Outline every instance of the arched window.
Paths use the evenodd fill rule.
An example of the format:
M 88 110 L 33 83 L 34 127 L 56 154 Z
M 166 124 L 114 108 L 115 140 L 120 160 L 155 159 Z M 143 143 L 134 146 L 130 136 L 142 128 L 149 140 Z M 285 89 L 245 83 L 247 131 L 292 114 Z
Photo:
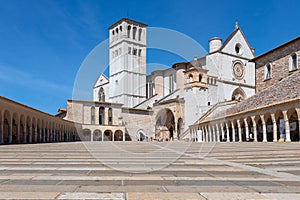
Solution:
M 103 87 L 102 86 L 99 90 L 99 94 L 98 95 L 100 103 L 101 102 L 105 102 L 105 95 Z
M 199 80 L 200 84 L 202 81 L 202 76 L 203 75 L 199 74 Z
M 112 109 L 113 108 L 109 108 L 108 111 L 108 125 L 112 125 L 113 118 Z
M 91 124 L 95 124 L 95 108 L 93 105 L 91 108 Z
M 240 87 L 239 87 L 235 89 L 232 94 L 232 100 L 241 101 L 246 99 L 246 94 L 242 88 Z
M 127 37 L 130 38 L 130 36 L 131 26 L 128 26 L 127 31 Z
M 297 59 L 297 55 L 295 54 L 294 53 L 291 57 L 290 64 L 290 70 L 296 70 L 298 67 Z
M 191 73 L 189 76 L 189 83 L 193 82 L 193 75 Z
M 104 125 L 105 115 L 105 108 L 104 107 L 100 107 L 99 110 L 99 125 Z
M 267 64 L 265 68 L 265 79 L 271 79 L 271 65 L 269 64 Z
M 135 26 L 133 29 L 133 39 L 135 40 L 136 39 L 136 35 L 137 29 Z
M 139 29 L 139 33 L 138 40 L 141 41 L 142 29 Z

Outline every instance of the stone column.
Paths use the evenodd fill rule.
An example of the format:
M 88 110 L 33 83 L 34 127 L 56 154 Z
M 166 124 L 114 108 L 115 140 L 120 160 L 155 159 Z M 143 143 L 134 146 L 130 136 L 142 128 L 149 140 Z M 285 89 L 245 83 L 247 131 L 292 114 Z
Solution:
M 283 115 L 285 123 L 285 128 L 286 138 L 286 142 L 291 142 L 290 133 L 290 128 L 289 121 L 287 113 L 287 111 L 282 111 L 283 113 Z
M 177 122 L 176 120 L 174 125 L 175 125 L 173 132 L 173 138 L 172 138 L 173 141 L 178 139 L 177 134 L 178 130 L 177 129 Z M 171 138 L 169 138 L 170 139 L 171 141 Z M 138 31 L 137 32 L 138 34 Z
M 206 142 L 209 142 L 209 135 L 207 126 L 205 126 L 205 131 L 206 135 L 205 136 L 206 138 Z
M 233 142 L 236 142 L 235 135 L 236 135 L 235 128 L 233 122 L 231 122 L 232 132 L 232 136 Z
M 208 126 L 209 138 L 209 142 L 212 142 L 212 133 L 211 126 L 209 124 Z
M 240 122 L 240 120 L 237 120 L 238 129 L 239 141 L 240 142 L 242 142 L 242 132 Z
M 260 115 L 261 121 L 262 121 L 263 131 L 263 142 L 267 142 L 267 136 L 266 125 L 264 117 L 264 115 Z
M 123 131 L 123 141 L 125 141 L 125 131 Z
M 216 136 L 215 127 L 216 126 L 212 125 L 212 137 L 213 135 L 212 141 L 215 142 L 216 142 Z
M 249 141 L 249 128 L 247 120 L 247 118 L 245 118 L 244 120 L 246 135 L 246 141 Z
M 226 124 L 226 130 L 227 142 L 230 142 L 229 131 L 229 126 L 227 122 L 226 122 L 225 126 Z
M 92 131 L 91 132 L 91 142 L 93 142 L 94 135 Z
M 251 118 L 253 125 L 253 129 L 254 141 L 257 142 L 257 130 L 256 125 L 255 116 L 251 116 Z
M 277 126 L 275 114 L 271 114 L 271 117 L 273 125 L 273 142 L 277 142 Z
M 114 141 L 115 133 L 112 133 L 112 141 Z
M 102 136 L 101 141 L 102 139 L 102 143 L 104 140 L 103 135 L 104 137 L 104 132 L 101 132 Z

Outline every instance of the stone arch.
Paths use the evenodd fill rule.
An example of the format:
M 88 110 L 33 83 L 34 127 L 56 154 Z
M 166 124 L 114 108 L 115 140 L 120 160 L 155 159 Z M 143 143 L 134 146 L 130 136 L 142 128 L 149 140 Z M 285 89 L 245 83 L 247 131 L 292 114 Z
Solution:
M 155 129 L 156 139 L 163 140 L 169 140 L 173 139 L 174 135 L 175 125 L 175 118 L 173 113 L 170 109 L 166 108 L 159 111 L 156 117 L 156 124 Z
M 134 41 L 136 38 L 137 28 L 135 27 L 133 27 L 133 37 L 132 37 Z
M 272 115 L 268 112 L 264 114 L 264 115 L 266 126 L 267 141 L 269 142 L 273 142 L 273 124 L 271 116 Z
M 188 78 L 189 78 L 188 82 L 191 83 L 193 82 L 193 75 L 191 74 L 189 74 Z
M 130 24 L 127 28 L 127 37 L 130 38 L 131 27 Z
M 140 27 L 139 31 L 138 40 L 141 41 L 142 37 L 141 39 L 142 35 L 142 29 Z
M 199 82 L 201 83 L 203 79 L 203 77 L 201 73 L 199 73 Z
M 99 125 L 104 125 L 105 123 L 105 109 L 102 105 L 99 109 Z
M 105 102 L 105 92 L 103 88 L 104 87 L 100 87 L 98 94 L 99 100 L 101 102 Z
M 255 118 L 257 133 L 257 140 L 258 142 L 262 142 L 263 140 L 263 126 L 261 118 L 259 115 L 256 115 Z
M 279 109 L 275 111 L 275 116 L 277 127 L 277 134 L 278 138 L 277 139 L 283 138 L 284 139 L 286 138 L 285 131 L 285 123 L 283 114 L 282 110 Z
M 232 98 L 231 96 L 232 100 L 234 100 L 241 101 L 246 99 L 246 94 L 242 88 L 240 87 L 236 88 L 232 93 Z
M 84 130 L 83 128 L 81 139 L 81 141 L 91 141 L 91 130 L 86 128 Z
M 287 113 L 289 121 L 290 129 L 290 133 L 291 141 L 299 141 L 299 133 L 300 135 L 299 128 L 299 120 L 298 122 L 299 117 L 297 113 L 295 108 L 292 108 L 288 109 Z
M 145 130 L 140 129 L 139 131 L 138 129 L 136 136 L 138 139 L 136 140 L 141 141 L 147 141 L 148 137 L 147 134 L 143 131 Z
M 3 142 L 4 144 L 8 144 L 10 140 L 9 137 L 10 137 L 11 129 L 11 113 L 7 110 L 4 111 L 3 120 Z
M 18 129 L 19 123 L 19 117 L 17 113 L 15 112 L 13 113 L 12 124 L 12 143 L 20 143 L 18 137 L 19 139 L 19 133 Z
M 112 141 L 113 137 L 113 132 L 110 130 L 105 130 L 103 136 L 103 141 Z
M 94 129 L 93 136 L 93 141 L 102 141 L 102 134 L 101 130 L 97 129 L 95 131 Z
M 123 141 L 123 131 L 119 130 L 116 130 L 114 134 L 114 141 Z
M 256 129 L 255 131 L 254 128 L 257 128 L 253 126 L 253 122 L 250 116 L 249 115 L 246 119 L 246 122 L 248 126 L 249 138 L 249 142 L 253 142 L 255 140 L 256 136 L 254 136 L 254 133 L 256 133 Z

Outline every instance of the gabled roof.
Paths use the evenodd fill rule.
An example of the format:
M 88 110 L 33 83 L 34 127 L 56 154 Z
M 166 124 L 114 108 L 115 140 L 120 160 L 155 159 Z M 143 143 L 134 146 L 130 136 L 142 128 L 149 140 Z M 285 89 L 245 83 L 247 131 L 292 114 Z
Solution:
M 250 50 L 251 50 L 251 46 L 250 46 L 248 41 L 245 36 L 242 30 L 237 23 L 236 26 L 234 30 L 228 37 L 224 42 L 221 47 L 217 52 L 221 52 L 225 47 L 238 32 L 239 31 L 240 31 Z M 251 52 L 253 56 L 255 56 L 252 50 Z
M 98 81 L 102 76 L 107 82 L 104 83 L 99 85 L 100 86 L 101 85 L 103 85 L 107 83 L 108 81 L 109 83 L 109 78 L 104 74 L 102 72 L 96 80 L 93 87 L 95 88 L 99 86 L 95 85 L 97 84 Z

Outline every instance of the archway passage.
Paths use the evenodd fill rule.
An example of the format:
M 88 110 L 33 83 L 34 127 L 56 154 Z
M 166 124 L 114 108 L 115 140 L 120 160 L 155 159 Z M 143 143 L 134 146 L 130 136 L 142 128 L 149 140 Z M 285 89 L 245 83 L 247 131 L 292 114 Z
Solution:
M 110 130 L 105 130 L 104 133 L 103 137 L 103 141 L 112 141 L 113 132 Z
M 299 117 L 298 116 L 295 108 L 290 108 L 292 109 L 289 109 L 287 113 L 288 115 L 289 122 L 290 128 L 290 133 L 291 141 L 298 141 L 300 140 L 299 137 L 300 132 L 299 131 L 299 119 L 298 121 Z
M 156 117 L 156 124 L 155 129 L 156 127 L 155 136 L 157 140 L 164 140 L 166 141 L 171 140 L 174 138 L 174 134 L 175 120 L 174 116 L 171 110 L 169 109 L 163 109 L 159 111 Z
M 102 141 L 102 132 L 101 131 L 97 129 L 97 131 L 96 129 L 93 133 L 93 141 Z
M 116 130 L 118 131 L 115 131 L 114 137 L 114 141 L 123 141 L 123 132 L 120 130 Z
M 138 141 L 147 141 L 148 140 L 148 136 L 143 132 L 145 131 L 139 130 L 137 134 Z
M 91 130 L 87 129 L 83 129 L 83 133 L 81 137 L 81 140 L 84 141 L 91 141 Z

